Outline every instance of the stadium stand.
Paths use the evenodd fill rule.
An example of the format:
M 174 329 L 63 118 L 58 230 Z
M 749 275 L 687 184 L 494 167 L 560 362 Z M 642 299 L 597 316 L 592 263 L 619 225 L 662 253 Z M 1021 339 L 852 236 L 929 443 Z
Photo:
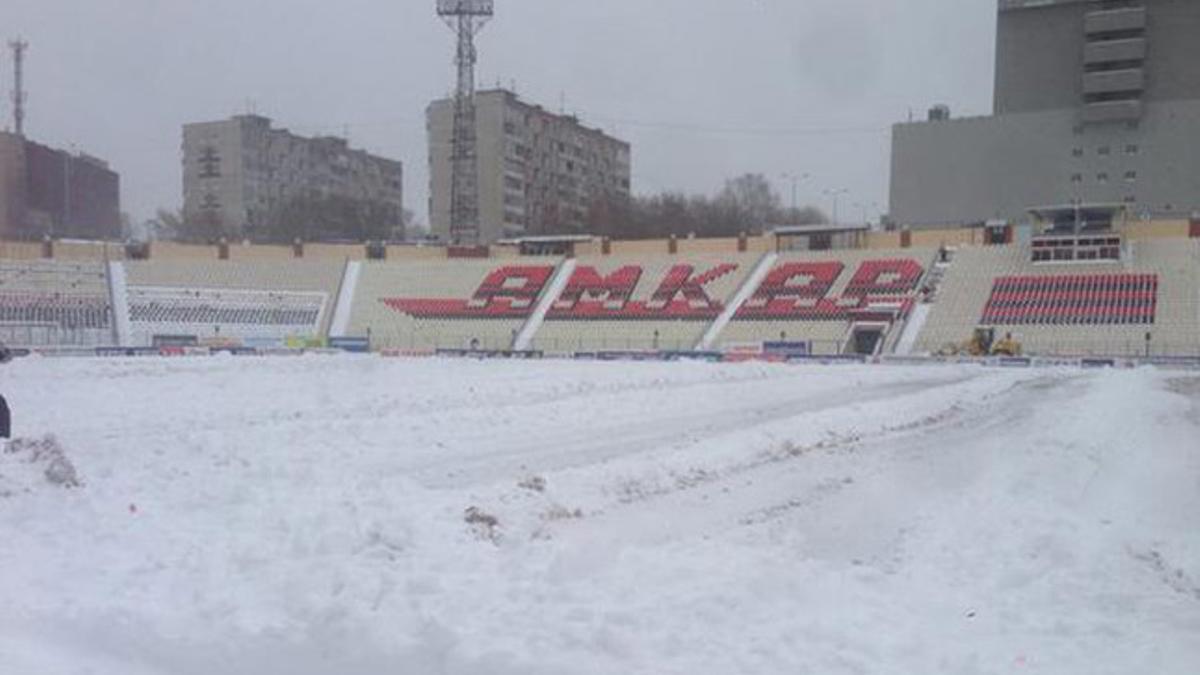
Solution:
M 718 338 L 717 344 L 725 348 L 776 341 L 808 344 L 813 354 L 830 355 L 852 351 L 855 325 L 867 325 L 883 340 L 894 339 L 895 327 L 901 324 L 919 295 L 926 270 L 930 268 L 936 252 L 904 249 L 892 251 L 856 250 L 852 251 L 796 252 L 781 254 L 770 272 Z
M 193 336 L 199 339 L 284 341 L 290 338 L 316 338 L 326 334 L 344 263 L 292 261 L 241 263 L 222 261 L 125 262 L 131 338 L 136 347 L 152 344 L 155 336 Z
M 367 263 L 362 267 L 347 332 L 356 337 L 370 336 L 374 347 L 385 349 L 429 350 L 438 348 L 501 350 L 509 349 L 562 260 L 555 258 L 531 258 L 505 261 L 461 259 L 435 262 L 389 263 Z
M 113 310 L 110 303 L 107 274 L 103 264 L 89 261 L 67 262 L 40 260 L 0 260 L 0 340 L 11 345 L 29 347 L 86 346 L 113 344 Z
M 991 295 L 985 307 L 982 322 L 988 324 L 1030 325 L 1055 325 L 1154 324 L 1159 276 L 1148 274 L 1097 274 L 1092 275 L 1036 276 L 1003 277 L 996 280 Z
M 967 339 L 976 326 L 994 326 L 1000 334 L 1012 333 L 1028 353 L 1088 356 L 1133 356 L 1146 354 L 1200 355 L 1200 273 L 1197 242 L 1185 240 L 1147 240 L 1128 243 L 1122 260 L 1106 262 L 1032 262 L 1029 248 L 1020 246 L 959 249 L 946 274 L 940 295 L 917 342 L 917 351 L 934 352 Z
M 264 346 L 327 336 L 337 314 L 337 337 L 371 337 L 373 348 L 423 351 L 439 348 L 509 350 L 519 334 L 521 347 L 548 352 L 725 350 L 753 358 L 751 347 L 828 355 L 858 353 L 913 355 L 937 353 L 968 342 L 978 327 L 992 328 L 998 338 L 1010 333 L 1031 356 L 1200 356 L 1200 238 L 1123 238 L 1100 255 L 1040 255 L 1030 245 L 964 246 L 950 250 L 892 248 L 771 253 L 696 252 L 670 255 L 651 248 L 612 255 L 589 253 L 567 265 L 553 256 L 354 262 L 331 258 L 228 261 L 183 256 L 109 263 L 101 258 L 66 260 L 35 258 L 36 250 L 0 258 L 0 340 L 18 347 L 153 346 L 156 336 Z
M 532 343 L 534 348 L 550 353 L 604 350 L 691 350 L 697 345 L 709 324 L 715 320 L 748 277 L 761 256 L 754 254 L 698 255 L 619 257 L 606 256 L 579 258 L 575 271 L 565 290 L 555 302 Z

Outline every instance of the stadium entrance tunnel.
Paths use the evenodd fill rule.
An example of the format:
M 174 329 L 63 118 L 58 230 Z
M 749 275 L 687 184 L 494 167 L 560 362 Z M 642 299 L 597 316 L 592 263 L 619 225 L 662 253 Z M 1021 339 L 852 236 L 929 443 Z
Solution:
M 848 354 L 864 356 L 875 356 L 883 340 L 885 328 L 878 326 L 859 326 L 855 328 L 848 346 Z

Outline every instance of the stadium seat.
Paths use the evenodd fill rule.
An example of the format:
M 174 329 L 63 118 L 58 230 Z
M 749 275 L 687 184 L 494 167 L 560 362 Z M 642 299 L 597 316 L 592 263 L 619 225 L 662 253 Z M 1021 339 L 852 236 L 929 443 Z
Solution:
M 151 344 L 155 335 L 179 335 L 218 339 L 284 341 L 289 338 L 312 338 L 326 334 L 336 292 L 341 282 L 344 264 L 336 262 L 281 261 L 242 263 L 222 261 L 125 262 L 130 323 L 134 344 Z
M 752 254 L 724 255 L 599 256 L 580 258 L 567 287 L 555 302 L 533 341 L 533 347 L 548 352 L 562 352 L 608 350 L 689 350 L 695 347 L 708 327 L 722 312 L 757 264 L 760 256 Z
M 921 280 L 937 254 L 933 251 L 846 250 L 840 251 L 782 253 L 767 276 L 719 336 L 718 344 L 729 347 L 775 341 L 808 342 L 816 354 L 834 354 L 843 351 L 855 322 L 871 322 L 887 326 L 907 316 L 914 303 Z
M 370 335 L 375 346 L 387 349 L 463 349 L 473 347 L 491 350 L 509 349 L 522 326 L 535 307 L 561 260 L 556 258 L 530 258 L 504 264 L 493 260 L 458 259 L 446 261 L 364 265 L 359 279 L 348 329 L 352 336 Z
M 25 346 L 88 346 L 113 343 L 113 312 L 109 297 L 107 270 L 103 264 L 94 262 L 0 261 L 0 339 L 10 344 Z
M 1021 341 L 1027 353 L 1062 355 L 1140 355 L 1146 352 L 1200 356 L 1200 309 L 1195 299 L 1200 291 L 1200 271 L 1195 262 L 1200 249 L 1194 241 L 1148 240 L 1131 243 L 1123 260 L 1114 262 L 1032 262 L 1027 247 L 1015 246 L 960 249 L 945 276 L 942 289 L 915 347 L 917 351 L 934 352 L 947 345 L 963 343 L 978 325 L 991 325 Z

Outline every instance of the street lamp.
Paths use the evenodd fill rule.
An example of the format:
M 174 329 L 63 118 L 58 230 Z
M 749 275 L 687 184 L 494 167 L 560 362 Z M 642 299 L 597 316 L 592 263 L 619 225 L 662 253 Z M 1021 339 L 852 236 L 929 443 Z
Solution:
M 799 182 L 806 180 L 811 177 L 809 173 L 797 174 L 787 172 L 781 173 L 781 178 L 791 181 L 791 208 L 794 213 L 798 206 L 797 199 L 797 187 Z
M 868 212 L 869 208 L 873 210 L 878 209 L 880 203 L 876 202 L 856 202 L 853 206 L 862 210 L 862 220 L 864 225 L 869 225 Z
M 838 189 L 826 189 L 822 191 L 823 195 L 832 197 L 832 218 L 834 226 L 839 224 L 838 211 L 839 197 L 844 194 L 848 194 L 849 190 L 845 188 L 840 188 Z

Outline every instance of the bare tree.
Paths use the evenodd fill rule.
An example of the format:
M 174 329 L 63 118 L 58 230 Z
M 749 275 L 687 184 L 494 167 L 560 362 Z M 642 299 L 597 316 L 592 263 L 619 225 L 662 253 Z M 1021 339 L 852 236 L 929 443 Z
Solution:
M 166 240 L 171 241 L 183 239 L 184 233 L 183 217 L 180 212 L 160 207 L 156 212 L 154 217 L 147 221 L 144 226 L 146 237 L 151 240 Z
M 780 212 L 780 198 L 774 191 L 769 181 L 761 174 L 745 174 L 728 181 L 717 197 L 716 202 L 728 210 L 728 215 L 734 220 L 728 225 L 735 225 L 739 231 L 752 232 L 761 232 Z
M 825 216 L 819 209 L 810 206 L 796 209 L 782 209 L 780 199 L 762 174 L 747 174 L 728 181 L 722 190 L 714 197 L 669 192 L 631 197 L 609 197 L 596 200 L 589 209 L 587 224 L 589 233 L 620 239 L 642 239 L 694 235 L 701 237 L 734 237 L 742 233 L 757 234 L 772 226 L 783 224 L 796 225 L 826 222 Z

